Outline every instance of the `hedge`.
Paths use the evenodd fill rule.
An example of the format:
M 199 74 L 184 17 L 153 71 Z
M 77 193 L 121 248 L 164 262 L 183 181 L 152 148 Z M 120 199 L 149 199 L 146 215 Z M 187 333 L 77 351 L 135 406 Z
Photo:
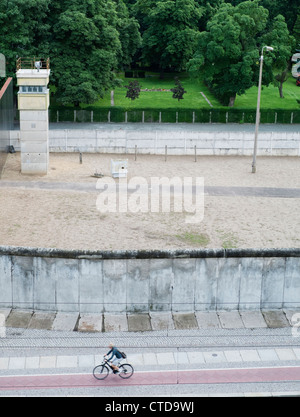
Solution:
M 63 107 L 50 107 L 49 112 L 49 122 L 76 122 L 87 123 L 91 122 L 98 123 L 104 123 L 108 122 L 117 123 L 122 123 L 126 122 L 131 123 L 229 123 L 247 123 L 254 124 L 256 121 L 256 109 L 237 109 L 233 108 L 227 109 L 219 109 L 215 108 L 209 109 L 166 109 L 160 110 L 148 108 L 134 109 L 119 107 L 112 107 L 76 109 Z M 300 109 L 290 110 L 275 109 L 269 110 L 262 109 L 260 123 L 284 123 L 282 124 L 300 123 Z

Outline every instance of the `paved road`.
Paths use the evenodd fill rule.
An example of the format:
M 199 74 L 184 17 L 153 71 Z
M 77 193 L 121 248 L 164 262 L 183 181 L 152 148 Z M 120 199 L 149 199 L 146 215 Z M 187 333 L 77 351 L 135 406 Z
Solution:
M 286 188 L 264 187 L 239 187 L 217 186 L 204 186 L 204 194 L 212 196 L 231 196 L 254 197 L 286 198 L 300 198 L 300 188 Z M 31 181 L 16 181 L 2 180 L 0 183 L 0 188 L 15 188 L 39 190 L 47 190 L 85 192 L 99 192 L 96 187 L 96 183 L 75 183 L 53 182 Z M 135 192 L 137 189 L 128 188 L 128 192 Z M 192 190 L 195 192 L 195 185 Z

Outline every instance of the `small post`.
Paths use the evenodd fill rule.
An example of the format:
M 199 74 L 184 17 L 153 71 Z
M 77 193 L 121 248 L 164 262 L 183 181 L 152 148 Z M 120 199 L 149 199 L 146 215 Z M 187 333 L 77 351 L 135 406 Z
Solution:
M 167 145 L 165 145 L 165 161 L 167 161 Z
M 195 156 L 195 162 L 197 162 L 197 148 L 195 144 L 194 148 Z
M 135 145 L 135 162 L 137 159 L 137 145 Z
M 80 151 L 79 158 L 80 164 L 82 164 L 82 154 Z

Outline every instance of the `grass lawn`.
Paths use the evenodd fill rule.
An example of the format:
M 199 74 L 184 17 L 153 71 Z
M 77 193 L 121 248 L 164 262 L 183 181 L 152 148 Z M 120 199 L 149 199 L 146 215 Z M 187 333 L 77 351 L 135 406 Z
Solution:
M 118 77 L 122 80 L 123 86 L 115 89 L 114 94 L 114 100 L 115 106 L 125 107 L 129 109 L 142 108 L 153 108 L 157 109 L 172 108 L 209 108 L 210 106 L 201 93 L 202 91 L 214 107 L 219 107 L 221 106 L 218 100 L 212 95 L 204 84 L 204 83 L 190 79 L 186 74 L 179 74 L 179 78 L 186 92 L 183 99 L 179 101 L 172 98 L 172 92 L 168 91 L 141 91 L 138 99 L 132 100 L 126 98 L 126 94 L 127 90 L 125 86 L 134 79 L 126 78 L 123 76 Z M 147 77 L 138 79 L 141 89 L 160 89 L 169 90 L 175 87 L 174 78 L 176 74 L 166 74 L 163 80 L 160 79 L 158 74 L 150 73 L 147 72 Z M 93 107 L 99 107 L 110 106 L 110 92 L 104 98 L 93 104 Z M 81 107 L 90 107 L 88 106 L 82 105 Z
M 283 85 L 283 89 L 284 99 L 280 98 L 278 88 L 271 85 L 262 88 L 260 108 L 263 109 L 296 109 L 300 107 L 296 100 L 300 98 L 300 87 L 296 86 L 296 79 L 291 76 L 287 80 Z M 256 108 L 257 102 L 258 87 L 251 87 L 245 94 L 241 96 L 237 96 L 234 108 Z
M 162 81 L 157 73 L 146 72 L 146 78 L 139 78 L 138 80 L 142 89 L 160 89 L 169 90 L 175 86 L 174 80 L 174 76 L 178 75 L 183 86 L 187 92 L 184 96 L 184 99 L 179 101 L 172 98 L 172 92 L 168 91 L 141 91 L 139 98 L 135 100 L 131 100 L 125 97 L 127 90 L 125 86 L 133 79 L 125 78 L 123 73 L 119 77 L 122 81 L 122 86 L 115 89 L 114 94 L 114 106 L 123 107 L 127 109 L 150 108 L 162 110 L 168 108 L 172 108 L 207 109 L 211 108 L 201 93 L 205 95 L 214 108 L 225 108 L 220 103 L 208 89 L 203 82 L 192 79 L 185 73 L 179 74 L 166 74 Z M 261 109 L 300 109 L 297 99 L 300 100 L 300 87 L 296 87 L 296 79 L 291 76 L 284 84 L 283 88 L 284 98 L 280 98 L 278 88 L 271 85 L 262 88 L 261 103 Z M 257 101 L 257 87 L 252 87 L 243 95 L 237 96 L 234 107 L 236 109 L 256 109 Z M 81 108 L 111 107 L 111 96 L 109 91 L 102 100 L 100 99 L 92 105 L 88 105 L 80 104 Z

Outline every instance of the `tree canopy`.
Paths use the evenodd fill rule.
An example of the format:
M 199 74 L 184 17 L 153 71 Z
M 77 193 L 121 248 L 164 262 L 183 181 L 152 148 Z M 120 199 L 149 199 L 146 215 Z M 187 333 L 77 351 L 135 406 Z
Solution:
M 228 3 L 222 4 L 216 13 L 207 24 L 207 30 L 200 33 L 198 45 L 196 54 L 189 64 L 190 71 L 198 76 L 200 74 L 219 98 L 224 105 L 233 106 L 237 94 L 242 94 L 258 82 L 259 57 L 264 41 L 269 40 L 271 46 L 274 39 L 276 51 L 281 52 L 281 58 L 275 59 L 275 52 L 265 57 L 264 63 L 263 84 L 267 85 L 273 81 L 273 61 L 277 62 L 278 67 L 282 67 L 282 57 L 286 61 L 291 49 L 286 43 L 288 32 L 283 32 L 286 28 L 278 27 L 285 22 L 283 17 L 277 18 L 276 23 L 273 27 L 269 28 L 269 13 L 267 9 L 260 5 L 258 0 L 241 2 L 235 6 Z
M 275 48 L 274 53 L 265 54 L 263 84 L 284 80 L 290 58 L 300 44 L 299 0 L 91 0 L 1 0 L 0 5 L 0 52 L 6 56 L 8 76 L 14 75 L 16 58 L 30 56 L 51 57 L 51 82 L 56 88 L 56 98 L 63 104 L 93 103 L 118 84 L 117 72 L 141 65 L 161 71 L 184 71 L 188 68 L 193 74 L 202 77 L 224 104 L 233 104 L 236 95 L 241 94 L 257 83 L 261 48 L 265 42 Z

